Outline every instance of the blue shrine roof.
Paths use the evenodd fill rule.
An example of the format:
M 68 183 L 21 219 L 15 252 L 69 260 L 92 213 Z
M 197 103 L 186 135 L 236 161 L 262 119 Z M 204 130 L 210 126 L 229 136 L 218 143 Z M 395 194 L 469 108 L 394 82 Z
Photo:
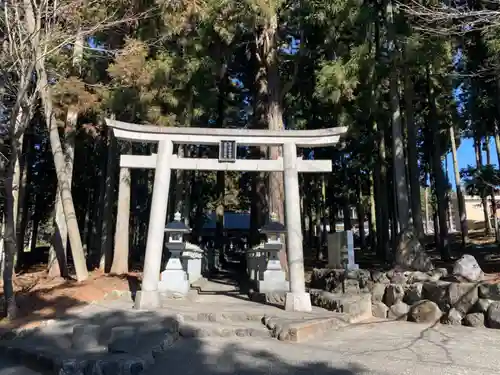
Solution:
M 248 230 L 250 227 L 250 214 L 248 213 L 224 212 L 224 229 L 235 230 Z M 217 213 L 213 212 L 206 215 L 206 219 L 203 229 L 210 230 L 216 228 L 216 214 Z

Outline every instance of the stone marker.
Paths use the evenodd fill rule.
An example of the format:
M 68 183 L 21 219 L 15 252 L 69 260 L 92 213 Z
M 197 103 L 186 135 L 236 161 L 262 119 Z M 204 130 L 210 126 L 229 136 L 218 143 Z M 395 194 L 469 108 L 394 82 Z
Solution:
M 331 268 L 354 270 L 359 269 L 359 265 L 355 263 L 353 232 L 349 230 L 345 231 L 332 233 L 328 235 L 328 267 Z

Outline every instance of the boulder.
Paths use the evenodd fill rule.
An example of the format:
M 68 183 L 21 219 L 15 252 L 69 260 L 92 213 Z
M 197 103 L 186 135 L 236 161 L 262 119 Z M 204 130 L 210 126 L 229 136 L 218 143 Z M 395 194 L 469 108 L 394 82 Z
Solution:
M 489 328 L 500 329 L 500 301 L 493 301 L 488 308 L 487 312 L 486 313 L 486 323 Z
M 392 275 L 391 279 L 391 283 L 396 284 L 406 284 L 408 281 L 407 275 L 406 277 L 405 274 L 401 272 L 396 272 Z
M 386 305 L 390 307 L 398 302 L 400 302 L 403 300 L 405 293 L 404 287 L 402 285 L 396 284 L 391 284 L 386 287 L 383 301 Z
M 462 321 L 464 316 L 461 312 L 454 308 L 451 308 L 448 312 L 443 318 L 442 321 L 444 324 L 455 325 L 462 325 Z
M 454 265 L 452 275 L 462 277 L 469 281 L 478 281 L 482 279 L 483 273 L 477 261 L 474 256 L 468 254 L 464 254 L 461 258 L 456 261 Z
M 493 300 L 500 300 L 500 283 L 481 283 L 479 286 L 479 298 Z
M 376 283 L 375 283 L 372 288 L 371 291 L 372 298 L 372 302 L 380 302 L 383 300 L 385 292 L 386 286 L 386 284 Z
M 463 321 L 464 325 L 471 327 L 484 327 L 485 325 L 485 317 L 483 313 L 470 313 L 465 316 Z
M 379 302 L 373 302 L 372 305 L 372 314 L 374 317 L 386 319 L 388 315 L 388 311 L 389 309 L 383 302 L 377 301 Z
M 428 272 L 429 277 L 430 277 L 429 281 L 437 281 L 448 276 L 448 270 L 445 268 L 438 268 Z
M 479 298 L 474 307 L 473 308 L 474 312 L 481 313 L 486 313 L 490 305 L 493 301 L 488 299 Z
M 390 307 L 388 313 L 388 318 L 390 319 L 403 320 L 407 320 L 410 307 L 406 304 L 405 303 L 400 301 Z
M 407 269 L 426 272 L 432 270 L 434 267 L 430 258 L 425 251 L 424 247 L 422 245 L 411 229 L 407 229 L 399 234 L 397 240 L 397 245 L 395 255 L 395 264 Z
M 424 272 L 418 271 L 414 271 L 416 272 L 411 272 L 407 275 L 408 279 L 408 283 L 412 283 L 429 281 L 431 277 L 430 275 Z
M 449 302 L 447 299 L 448 293 L 448 289 L 451 284 L 450 282 L 442 281 L 437 281 L 435 282 L 425 282 L 423 285 L 423 298 L 430 300 L 434 302 L 439 306 L 442 311 L 446 311 L 449 307 Z
M 451 283 L 448 289 L 448 294 L 447 298 L 451 306 L 458 310 L 463 314 L 467 314 L 478 301 L 478 288 L 477 284 L 473 283 Z
M 416 283 L 409 285 L 407 289 L 406 287 L 405 295 L 403 301 L 408 304 L 411 305 L 421 300 L 422 300 L 423 288 L 423 283 Z
M 390 282 L 389 278 L 388 278 L 386 273 L 378 270 L 373 270 L 371 273 L 371 275 L 372 281 L 376 283 L 389 284 Z
M 432 301 L 428 300 L 422 300 L 412 305 L 409 312 L 409 320 L 419 323 L 434 323 L 439 322 L 442 316 L 442 312 L 439 308 L 437 304 Z

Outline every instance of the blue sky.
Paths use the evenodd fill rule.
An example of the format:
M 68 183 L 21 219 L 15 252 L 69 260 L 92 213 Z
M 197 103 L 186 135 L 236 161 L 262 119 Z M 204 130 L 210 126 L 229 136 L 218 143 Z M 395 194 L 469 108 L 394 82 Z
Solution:
M 475 157 L 475 153 L 474 148 L 473 139 L 462 139 L 460 147 L 457 151 L 457 155 L 460 169 L 465 168 L 469 165 L 476 166 Z M 454 179 L 453 164 L 451 153 L 447 154 L 448 173 L 450 181 L 454 189 L 456 185 Z M 496 151 L 495 144 L 493 137 L 490 137 L 490 141 L 491 159 L 492 164 L 498 167 L 498 160 Z M 486 162 L 486 156 L 483 150 L 483 161 Z

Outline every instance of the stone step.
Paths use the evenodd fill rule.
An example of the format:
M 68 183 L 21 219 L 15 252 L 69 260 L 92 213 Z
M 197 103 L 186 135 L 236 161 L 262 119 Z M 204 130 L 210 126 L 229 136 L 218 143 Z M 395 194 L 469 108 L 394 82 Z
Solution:
M 264 318 L 264 322 L 271 333 L 271 336 L 281 341 L 295 342 L 299 343 L 308 341 L 320 337 L 329 331 L 348 326 L 350 318 L 347 314 L 334 314 L 333 316 L 327 317 L 297 320 L 284 318 L 268 317 Z
M 334 312 L 346 314 L 348 316 L 351 323 L 357 323 L 371 318 L 372 314 L 371 293 L 349 294 L 333 293 L 317 289 L 310 289 L 309 292 L 311 297 L 311 301 L 314 306 L 321 307 Z
M 232 311 L 218 312 L 186 312 L 182 311 L 184 312 L 180 312 L 186 322 L 204 322 L 235 323 L 252 322 L 261 323 L 265 314 L 258 312 Z
M 226 322 L 222 323 L 209 321 L 193 321 L 189 322 L 186 322 L 180 326 L 179 331 L 180 336 L 184 338 L 220 337 L 261 337 L 259 338 L 271 337 L 271 333 L 263 324 L 255 322 L 250 322 L 237 324 Z

